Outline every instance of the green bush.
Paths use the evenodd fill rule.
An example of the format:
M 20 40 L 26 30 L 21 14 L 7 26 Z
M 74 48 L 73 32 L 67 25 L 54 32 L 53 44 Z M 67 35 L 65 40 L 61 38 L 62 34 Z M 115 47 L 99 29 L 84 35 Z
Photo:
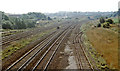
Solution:
M 102 16 L 100 19 L 100 23 L 104 23 L 105 21 L 105 20 Z
M 101 27 L 101 26 L 100 22 L 97 26 L 97 27 Z
M 2 23 L 2 28 L 5 29 L 12 29 L 11 22 L 9 21 L 5 21 L 3 22 Z
M 103 27 L 105 28 L 109 28 L 110 27 L 110 23 L 109 22 L 105 22 L 104 24 L 103 22 Z
M 105 21 L 108 22 L 111 24 L 113 24 L 114 23 L 112 19 L 109 19 Z

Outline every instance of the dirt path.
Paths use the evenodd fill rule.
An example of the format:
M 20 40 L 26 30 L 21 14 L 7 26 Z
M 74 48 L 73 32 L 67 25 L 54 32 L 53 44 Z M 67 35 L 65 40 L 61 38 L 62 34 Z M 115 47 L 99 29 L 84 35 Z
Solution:
M 72 49 L 68 46 L 70 45 L 66 45 L 64 52 L 69 55 L 68 60 L 69 65 L 65 68 L 68 69 L 77 69 L 77 64 L 76 63 L 75 56 L 73 54 L 73 49 Z M 70 43 L 68 40 L 68 44 Z

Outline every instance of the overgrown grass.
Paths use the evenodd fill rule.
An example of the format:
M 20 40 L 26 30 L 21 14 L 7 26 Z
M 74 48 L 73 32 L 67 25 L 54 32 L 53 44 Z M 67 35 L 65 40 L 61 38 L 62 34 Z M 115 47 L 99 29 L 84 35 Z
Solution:
M 90 27 L 94 24 L 88 23 L 87 24 L 83 24 L 80 29 L 83 33 L 82 38 L 83 40 L 84 38 L 83 43 L 84 47 L 85 45 L 87 52 L 88 50 L 87 54 L 90 54 L 96 63 L 96 66 L 100 69 L 107 67 L 108 67 L 106 64 L 106 62 L 99 52 L 97 51 L 91 43 L 88 37 L 87 36 L 86 32 L 93 29 Z M 105 66 L 101 66 L 104 64 L 105 64 Z M 93 67 L 95 67 L 94 64 Z
M 118 23 L 118 21 L 119 23 L 118 18 L 113 18 L 114 23 Z
M 118 68 L 118 40 L 120 40 L 120 38 L 118 38 L 118 34 L 117 30 L 118 32 L 118 28 L 115 23 L 112 27 L 108 28 L 104 28 L 100 27 L 102 28 L 96 27 L 92 27 L 93 25 L 91 24 L 90 26 L 90 23 L 86 23 L 88 24 L 83 24 L 81 28 L 81 29 L 84 33 L 83 37 L 85 41 L 84 42 L 84 43 L 88 49 L 89 53 L 93 56 L 92 57 L 99 61 L 99 63 L 105 63 L 104 60 L 105 60 L 108 65 L 108 66 L 110 69 L 114 69 Z M 97 52 L 97 54 L 99 57 L 99 58 L 95 56 L 96 54 Z M 100 66 L 98 63 L 98 67 L 102 67 L 104 66 Z M 101 59 L 101 58 L 102 55 L 102 58 L 105 58 L 103 59 Z
M 118 34 L 113 32 L 113 31 L 108 30 L 104 28 L 97 28 L 90 30 L 86 32 L 86 34 L 89 40 L 92 45 L 103 57 L 106 61 L 109 67 L 109 68 L 114 69 L 114 68 L 118 68 L 117 65 L 118 67 L 117 63 L 118 65 L 118 35 L 117 37 Z
M 88 49 L 85 49 L 88 51 L 87 55 L 89 53 L 92 57 L 96 63 L 98 68 L 101 69 L 109 66 L 106 65 L 106 62 L 102 56 L 102 54 L 98 53 L 95 48 L 94 49 L 88 38 L 86 35 L 87 34 L 83 34 L 82 38 L 84 39 L 84 43 L 83 41 L 84 46 Z M 105 64 L 105 66 L 101 66 L 104 64 Z
M 18 41 L 13 42 L 12 45 L 8 46 L 8 48 L 7 48 L 3 51 L 2 52 L 2 59 L 3 59 L 11 55 L 18 50 L 25 47 L 27 45 L 31 42 L 34 41 L 43 36 L 56 29 L 54 28 L 55 29 L 48 30 L 44 32 L 39 33 L 41 34 L 36 34 L 36 35 L 29 37 L 31 38 L 22 39 Z
M 32 30 L 36 28 L 28 28 L 26 29 L 13 29 L 15 30 L 7 29 L 2 29 L 2 36 L 7 36 L 19 33 L 25 31 Z

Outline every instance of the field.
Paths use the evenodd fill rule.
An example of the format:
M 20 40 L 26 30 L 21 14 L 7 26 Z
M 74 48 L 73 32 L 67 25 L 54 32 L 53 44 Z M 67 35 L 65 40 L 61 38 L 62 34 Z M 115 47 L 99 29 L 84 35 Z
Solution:
M 118 68 L 118 34 L 113 31 L 102 28 L 95 28 L 86 32 L 88 38 L 94 48 L 102 55 L 103 55 L 103 57 L 106 61 L 109 67 L 113 69 L 114 68 Z

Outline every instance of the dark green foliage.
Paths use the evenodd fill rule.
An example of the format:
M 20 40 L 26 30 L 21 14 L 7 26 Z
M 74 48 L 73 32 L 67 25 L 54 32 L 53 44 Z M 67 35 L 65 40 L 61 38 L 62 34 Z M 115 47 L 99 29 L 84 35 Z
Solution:
M 21 24 L 22 29 L 26 29 L 27 27 L 24 21 L 22 19 Z
M 2 22 L 2 28 L 5 29 L 26 29 L 27 28 L 25 23 L 24 20 L 17 18 L 10 18 L 12 19 L 5 21 L 4 19 Z
M 35 27 L 35 22 L 33 21 L 29 21 L 26 23 L 28 28 L 30 28 Z
M 24 14 L 20 17 L 24 19 L 29 19 L 30 18 L 29 15 L 25 14 Z
M 8 16 L 3 13 L 2 14 L 2 19 L 5 20 L 9 20 Z
M 120 24 L 120 16 L 118 19 L 118 20 Z
M 25 19 L 29 19 L 40 20 L 44 19 L 47 20 L 47 18 L 44 14 L 35 12 L 28 12 L 30 13 L 21 15 L 21 18 Z
M 14 29 L 26 29 L 26 25 L 22 19 L 16 18 L 15 21 Z
M 105 22 L 103 25 L 104 28 L 109 28 L 110 27 L 109 23 L 110 24 L 109 22 Z
M 119 7 L 118 14 L 118 18 L 120 24 L 120 9 Z
M 105 21 L 108 22 L 111 24 L 113 24 L 114 23 L 112 19 L 109 19 Z
M 7 17 L 7 14 L 6 16 L 4 12 L 2 12 L 2 23 L 1 21 L 2 25 L 2 28 L 5 29 L 23 29 L 35 27 L 36 21 L 41 20 L 53 20 L 49 17 L 48 17 L 41 13 L 31 12 L 27 14 L 23 14 L 16 17 L 15 15 L 11 15 L 13 16 L 9 15 Z
M 9 21 L 5 21 L 3 22 L 2 23 L 2 28 L 5 29 L 12 29 L 11 23 Z
M 101 26 L 100 22 L 97 26 L 97 27 L 101 27 Z
M 105 18 L 108 19 L 108 17 Z
M 48 19 L 48 20 L 52 20 L 49 16 Z
M 105 20 L 102 16 L 100 19 L 100 23 L 104 23 L 105 21 Z
M 26 26 L 29 28 L 35 27 L 34 23 L 31 23 Z

